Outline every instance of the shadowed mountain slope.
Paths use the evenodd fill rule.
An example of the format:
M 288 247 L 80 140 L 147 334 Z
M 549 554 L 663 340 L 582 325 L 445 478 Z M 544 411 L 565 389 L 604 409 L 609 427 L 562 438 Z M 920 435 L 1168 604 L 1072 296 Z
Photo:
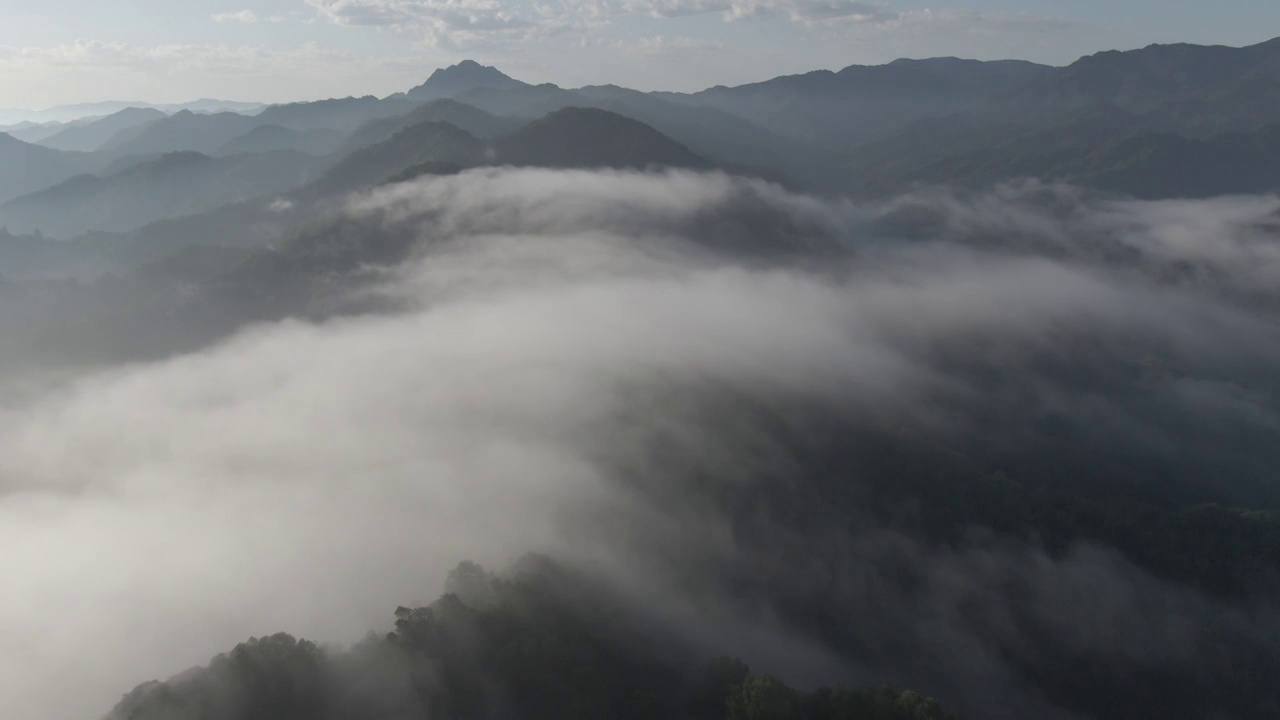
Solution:
M 44 188 L 79 174 L 92 171 L 101 164 L 101 160 L 85 153 L 66 152 L 21 141 L 0 132 L 0 202 Z
M 527 84 L 509 77 L 492 66 L 483 66 L 473 60 L 466 60 L 456 65 L 436 70 L 426 82 L 408 91 L 405 95 L 408 99 L 419 101 L 456 97 L 468 91 L 480 88 L 507 90 L 522 87 Z
M 55 149 L 90 152 L 97 150 L 118 134 L 131 128 L 163 119 L 168 116 L 159 110 L 147 108 L 127 108 L 113 114 L 86 124 L 69 127 L 39 142 L 39 144 Z
M 298 186 L 306 182 L 319 160 L 293 150 L 269 153 L 215 158 L 191 152 L 167 154 L 109 176 L 81 175 L 39 192 L 12 200 L 0 206 L 0 222 L 19 232 L 37 231 L 55 237 L 69 237 L 92 231 L 122 232 L 134 230 L 157 220 L 194 214 L 232 203 Z
M 709 168 L 711 164 L 685 147 L 645 124 L 618 114 L 591 108 L 567 108 L 553 113 L 495 142 L 495 159 L 500 164 L 549 167 L 585 167 L 644 168 L 657 166 L 689 168 Z

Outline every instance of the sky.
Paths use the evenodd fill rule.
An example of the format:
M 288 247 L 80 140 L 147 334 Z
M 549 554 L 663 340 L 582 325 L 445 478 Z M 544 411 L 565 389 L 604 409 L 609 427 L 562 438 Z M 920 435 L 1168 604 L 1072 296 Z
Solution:
M 205 97 L 243 101 L 276 102 L 398 92 L 423 82 L 435 68 L 472 58 L 528 82 L 551 82 L 568 87 L 609 82 L 645 90 L 696 90 L 719 84 L 732 85 L 815 69 L 887 62 L 900 57 L 958 56 L 980 59 L 1016 58 L 1061 65 L 1098 50 L 1135 48 L 1158 42 L 1248 45 L 1280 34 L 1280 3 L 1270 0 L 963 0 L 864 2 L 856 0 L 186 0 L 41 0 L 0 0 L 0 108 L 38 109 L 63 104 L 116 100 L 174 103 Z

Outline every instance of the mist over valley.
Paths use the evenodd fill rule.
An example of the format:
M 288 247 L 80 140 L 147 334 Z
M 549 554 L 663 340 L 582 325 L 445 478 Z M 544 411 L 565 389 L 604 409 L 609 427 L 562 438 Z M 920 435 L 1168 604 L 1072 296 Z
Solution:
M 292 103 L 88 104 L 0 115 L 0 350 L 0 700 L 13 717 L 59 720 L 424 720 L 428 718 L 972 719 L 1280 718 L 1280 148 L 1280 40 L 1244 47 L 1163 45 L 1091 55 L 1066 65 L 940 58 L 860 65 L 690 93 L 534 84 L 535 75 L 463 61 L 397 93 Z

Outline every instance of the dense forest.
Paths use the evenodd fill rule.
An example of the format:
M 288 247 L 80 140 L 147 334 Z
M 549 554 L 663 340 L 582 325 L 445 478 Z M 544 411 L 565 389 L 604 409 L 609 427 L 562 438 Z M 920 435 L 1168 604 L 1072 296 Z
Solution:
M 927 697 L 886 686 L 876 689 L 827 688 L 801 693 L 771 675 L 754 675 L 742 661 L 721 657 L 691 668 L 689 656 L 638 635 L 637 620 L 611 611 L 590 583 L 543 558 L 523 559 L 508 579 L 497 579 L 471 563 L 463 563 L 449 575 L 449 593 L 425 608 L 397 608 L 393 633 L 371 637 L 347 650 L 335 651 L 283 634 L 249 640 L 208 664 L 165 682 L 143 684 L 120 701 L 107 720 L 218 720 L 240 718 L 388 719 L 433 718 L 635 718 L 680 717 L 714 720 L 942 720 L 952 717 Z

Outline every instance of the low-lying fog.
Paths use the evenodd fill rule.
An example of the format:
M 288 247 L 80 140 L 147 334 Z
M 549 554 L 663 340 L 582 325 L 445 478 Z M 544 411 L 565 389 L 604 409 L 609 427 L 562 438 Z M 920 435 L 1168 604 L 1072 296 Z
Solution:
M 773 186 L 719 175 L 482 170 L 383 188 L 352 200 L 346 213 L 378 232 L 422 236 L 421 250 L 362 291 L 398 308 L 395 312 L 251 325 L 196 352 L 78 371 L 41 385 L 29 368 L 10 375 L 0 430 L 0 698 L 10 716 L 67 720 L 99 717 L 138 682 L 173 675 L 248 637 L 279 631 L 339 644 L 388 628 L 393 608 L 434 599 L 450 567 L 467 558 L 497 568 L 532 550 L 596 568 L 719 652 L 740 652 L 806 682 L 846 678 L 878 684 L 880 668 L 836 658 L 819 640 L 795 638 L 760 609 L 736 603 L 712 582 L 691 582 L 665 559 L 709 567 L 767 559 L 740 556 L 728 521 L 700 499 L 672 504 L 670 485 L 687 474 L 726 483 L 788 476 L 791 458 L 771 433 L 793 408 L 834 408 L 854 426 L 908 429 L 955 443 L 1017 442 L 1026 420 L 1064 416 L 1083 427 L 1078 442 L 1212 464 L 1217 432 L 1276 441 L 1280 200 L 1269 197 L 1154 203 L 1109 200 L 1058 187 L 1018 186 L 979 196 L 928 191 L 872 206 L 794 195 Z M 993 648 L 1020 631 L 1004 616 L 1016 601 L 1049 619 L 1063 642 L 1110 644 L 1137 657 L 1192 657 L 1199 649 L 1195 619 L 1213 613 L 1259 632 L 1275 632 L 1276 613 L 1231 609 L 1155 580 L 1109 550 L 1086 545 L 1054 561 L 1035 545 L 986 542 L 940 551 L 871 526 L 849 546 L 843 576 L 822 579 L 865 627 L 873 647 L 892 632 L 957 686 L 972 685 L 972 697 L 946 698 L 971 710 L 981 694 L 1011 698 L 1007 707 L 1048 712 Z M 873 560 L 888 550 L 917 564 L 932 585 L 928 596 L 896 598 L 876 581 Z M 1263 442 L 1222 460 L 1246 476 L 1280 455 Z M 1120 379 L 1153 368 L 1151 378 L 1113 393 Z M 956 609 L 977 600 L 977 616 Z

